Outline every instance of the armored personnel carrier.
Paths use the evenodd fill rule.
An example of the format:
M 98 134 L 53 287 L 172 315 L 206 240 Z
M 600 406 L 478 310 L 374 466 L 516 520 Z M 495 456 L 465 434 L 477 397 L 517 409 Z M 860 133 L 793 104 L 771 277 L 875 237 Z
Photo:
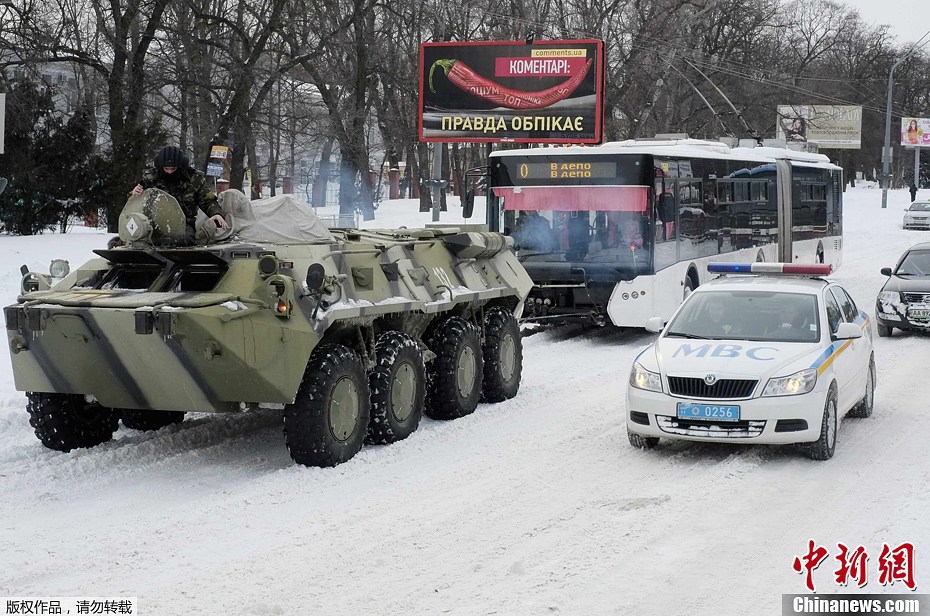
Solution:
M 352 458 L 366 442 L 384 444 L 404 439 L 416 429 L 423 413 L 439 420 L 471 414 L 480 400 L 498 402 L 515 396 L 520 386 L 523 348 L 516 319 L 533 284 L 513 253 L 509 237 L 494 233 L 448 228 L 382 230 L 326 229 L 308 208 L 288 196 L 253 202 L 236 190 L 222 194 L 229 230 L 219 231 L 210 220 L 199 226 L 196 245 L 186 245 L 184 214 L 172 196 L 152 188 L 128 201 L 119 219 L 120 243 L 94 251 L 98 257 L 69 272 L 24 273 L 22 296 L 4 310 L 16 388 L 26 392 L 30 422 L 44 446 L 64 452 L 110 441 L 120 420 L 131 429 L 154 430 L 183 420 L 185 412 L 238 412 L 259 407 L 283 408 L 284 440 L 293 460 L 303 465 L 332 466 Z

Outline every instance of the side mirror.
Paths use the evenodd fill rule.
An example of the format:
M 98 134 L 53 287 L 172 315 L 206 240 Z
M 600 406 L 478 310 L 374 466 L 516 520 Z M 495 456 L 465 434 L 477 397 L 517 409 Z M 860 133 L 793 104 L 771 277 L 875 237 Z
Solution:
M 474 205 L 474 191 L 471 189 L 467 189 L 462 197 L 462 201 L 463 217 L 467 219 L 472 217 L 473 213 Z
M 306 281 L 308 289 L 312 293 L 321 291 L 325 278 L 325 270 L 323 266 L 317 262 L 308 266 Z
M 861 338 L 863 334 L 861 327 L 853 323 L 845 322 L 840 324 L 836 333 L 832 336 L 836 340 L 840 340 Z
M 665 324 L 662 318 L 656 316 L 648 319 L 645 325 L 646 330 L 652 333 L 660 333 L 663 329 Z
M 893 273 L 891 268 L 889 267 L 883 267 L 885 268 L 881 268 L 880 272 L 882 275 L 890 277 Z

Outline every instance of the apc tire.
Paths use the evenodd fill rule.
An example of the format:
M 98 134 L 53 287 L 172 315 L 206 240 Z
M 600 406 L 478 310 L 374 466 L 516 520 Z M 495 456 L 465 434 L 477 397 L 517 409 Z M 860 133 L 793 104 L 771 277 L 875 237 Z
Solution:
M 893 332 L 893 327 L 887 326 L 877 323 L 877 332 L 880 337 L 891 337 Z
M 628 438 L 631 445 L 636 448 L 641 449 L 651 449 L 657 446 L 659 442 L 659 437 L 648 437 L 628 431 Z
M 874 357 L 870 359 L 867 376 L 866 390 L 863 399 L 847 413 L 847 417 L 866 418 L 871 416 L 873 411 L 874 403 L 875 371 Z
M 181 423 L 184 419 L 185 413 L 181 411 L 135 410 L 137 409 L 123 409 L 120 413 L 122 422 L 125 427 L 136 430 L 147 431 L 154 431 L 173 424 Z
M 427 371 L 427 401 L 425 411 L 428 416 L 434 419 L 447 420 L 462 417 L 475 411 L 481 395 L 483 372 L 483 357 L 478 329 L 471 323 L 460 317 L 454 316 L 446 319 L 433 330 L 427 345 L 436 356 L 431 363 Z
M 370 413 L 370 400 L 367 376 L 357 352 L 341 344 L 324 344 L 313 351 L 293 403 L 286 405 L 283 417 L 285 441 L 288 451 L 295 462 L 306 466 L 329 467 L 338 465 L 352 458 L 362 447 L 367 431 Z
M 118 427 L 118 414 L 113 410 L 94 403 L 87 403 L 82 395 L 74 394 L 60 394 L 27 392 L 27 411 L 30 417 L 30 424 L 34 429 L 36 435 L 45 447 L 58 451 L 68 452 L 74 449 L 94 447 L 110 440 Z
M 833 457 L 835 450 L 839 419 L 837 411 L 837 402 L 835 389 L 831 388 L 828 394 L 821 423 L 821 431 L 819 439 L 810 445 L 809 452 L 809 457 L 814 460 L 825 461 Z
M 422 352 L 414 339 L 405 333 L 390 330 L 379 337 L 375 347 L 375 365 L 368 375 L 370 394 L 370 417 L 366 442 L 374 444 L 386 444 L 405 439 L 416 430 L 422 417 L 425 400 L 426 376 Z
M 521 335 L 518 323 L 512 312 L 502 307 L 498 306 L 485 311 L 485 341 L 482 348 L 484 366 L 482 388 L 482 398 L 486 401 L 494 403 L 513 398 L 518 392 L 521 380 L 523 352 Z

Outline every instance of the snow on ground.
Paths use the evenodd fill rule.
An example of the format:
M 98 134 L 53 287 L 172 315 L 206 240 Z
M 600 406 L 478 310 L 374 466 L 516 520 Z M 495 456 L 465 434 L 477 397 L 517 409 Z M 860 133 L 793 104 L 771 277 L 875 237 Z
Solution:
M 141 614 L 286 614 L 715 615 L 780 614 L 781 593 L 804 593 L 803 579 L 790 566 L 812 538 L 831 552 L 814 577 L 820 592 L 852 592 L 833 583 L 838 542 L 869 551 L 867 592 L 905 592 L 900 582 L 885 589 L 877 584 L 880 547 L 914 542 L 918 593 L 930 587 L 930 528 L 924 518 L 930 506 L 930 450 L 924 439 L 930 337 L 897 332 L 893 339 L 874 337 L 878 376 L 874 416 L 842 423 L 836 457 L 825 463 L 812 462 L 789 447 L 747 447 L 665 442 L 651 452 L 630 448 L 624 428 L 624 396 L 630 361 L 653 336 L 640 331 L 558 329 L 526 337 L 523 382 L 517 398 L 495 405 L 481 404 L 473 415 L 447 423 L 427 419 L 408 440 L 389 446 L 365 447 L 355 459 L 332 470 L 293 466 L 282 441 L 280 410 L 230 416 L 198 415 L 152 434 L 121 429 L 110 444 L 66 454 L 43 449 L 28 424 L 23 393 L 15 391 L 8 359 L 0 363 L 0 596 L 138 596 Z M 882 280 L 879 268 L 894 265 L 902 250 L 930 235 L 900 229 L 907 191 L 892 191 L 885 210 L 878 189 L 847 190 L 844 263 L 834 276 L 871 315 Z M 43 271 L 54 256 L 79 264 L 110 237 L 104 233 L 78 231 L 24 238 L 0 237 L 0 298 L 5 306 L 16 298 L 21 263 Z M 419 226 L 431 220 L 410 201 L 384 202 L 368 227 Z M 441 221 L 461 222 L 455 207 Z

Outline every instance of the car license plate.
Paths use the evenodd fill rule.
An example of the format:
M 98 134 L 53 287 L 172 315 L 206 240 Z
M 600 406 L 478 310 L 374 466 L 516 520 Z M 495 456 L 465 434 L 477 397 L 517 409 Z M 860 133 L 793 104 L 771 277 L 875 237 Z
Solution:
M 699 420 L 722 421 L 738 421 L 740 418 L 740 407 L 732 405 L 716 405 L 693 403 L 677 403 L 677 418 Z
M 925 319 L 930 318 L 930 309 L 911 309 L 907 311 L 908 318 Z

